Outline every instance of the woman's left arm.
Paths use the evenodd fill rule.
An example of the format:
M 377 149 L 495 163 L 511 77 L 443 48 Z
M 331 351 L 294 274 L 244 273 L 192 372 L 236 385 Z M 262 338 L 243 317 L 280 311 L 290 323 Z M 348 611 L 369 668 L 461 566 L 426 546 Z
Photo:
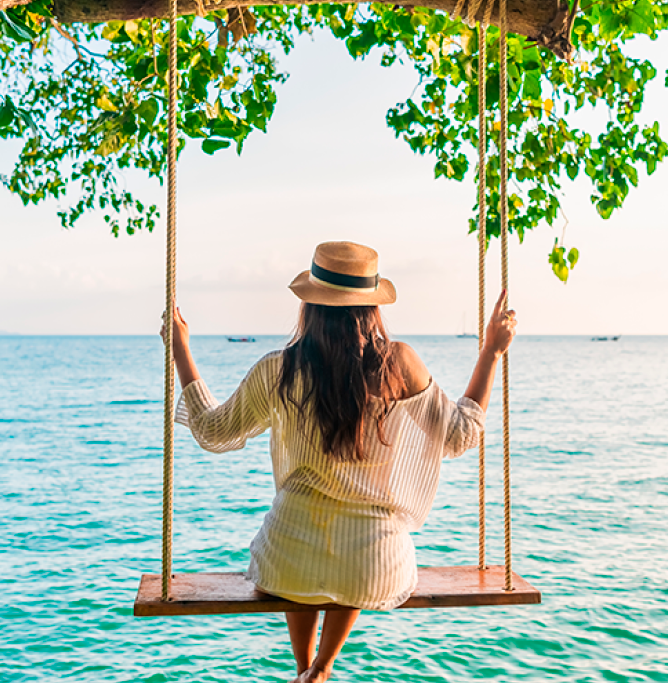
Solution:
M 172 340 L 174 359 L 182 389 L 184 389 L 191 383 L 201 378 L 190 350 L 189 345 L 189 329 L 174 301 L 172 308 Z M 165 342 L 165 324 L 163 323 L 160 333 Z

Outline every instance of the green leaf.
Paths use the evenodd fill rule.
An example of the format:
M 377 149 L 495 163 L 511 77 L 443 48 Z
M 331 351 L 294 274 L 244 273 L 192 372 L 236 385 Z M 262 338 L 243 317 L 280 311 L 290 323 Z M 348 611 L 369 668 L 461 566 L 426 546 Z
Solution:
M 125 21 L 124 28 L 126 33 L 133 43 L 140 43 L 139 32 L 139 25 L 137 21 L 133 20 Z
M 122 145 L 122 141 L 121 136 L 116 133 L 111 133 L 107 135 L 96 149 L 96 153 L 104 157 L 115 153 L 119 151 Z
M 123 133 L 129 136 L 133 135 L 137 130 L 137 126 L 136 122 L 134 118 L 131 114 L 126 114 L 122 120 L 122 124 L 121 126 Z
M 655 18 L 653 6 L 650 0 L 635 0 L 630 11 L 630 19 L 628 27 L 629 31 L 633 34 L 639 33 L 653 35 L 655 28 Z
M 477 36 L 475 32 L 467 28 L 463 28 L 461 35 L 461 40 L 462 50 L 465 55 L 471 55 L 477 46 Z
M 601 37 L 608 41 L 612 41 L 620 34 L 624 27 L 622 15 L 617 12 L 614 4 L 601 5 L 599 10 L 600 28 Z
M 633 186 L 638 187 L 638 176 L 637 171 L 632 165 L 627 165 L 626 170 L 627 175 L 629 179 Z
M 19 42 L 29 42 L 36 39 L 37 35 L 28 25 L 8 12 L 0 12 L 0 27 L 5 35 Z
M 566 167 L 566 172 L 568 176 L 571 180 L 575 180 L 579 172 L 579 168 L 577 163 L 569 163 Z
M 37 35 L 30 26 L 20 20 L 13 18 L 10 14 L 10 12 L 0 11 L 0 26 L 4 34 L 13 39 L 20 42 L 28 42 L 34 40 L 37 36 Z
M 523 97 L 531 99 L 540 99 L 542 92 L 540 74 L 534 71 L 530 71 L 525 73 L 523 89 Z
M 18 108 L 20 109 L 15 109 L 15 113 L 21 118 L 26 125 L 31 128 L 35 138 L 40 138 L 40 132 L 38 127 L 30 113 L 24 109 Z
M 513 66 L 519 66 L 523 65 L 524 59 L 524 49 L 523 42 L 517 37 L 509 39 L 508 50 L 508 55 L 509 61 L 513 63 Z
M 9 96 L 6 96 L 2 105 L 0 108 L 0 128 L 4 128 L 8 127 L 14 118 L 15 110 L 14 106 Z
M 221 149 L 228 148 L 231 144 L 230 140 L 219 140 L 210 138 L 203 141 L 202 146 L 202 150 L 207 154 L 211 155 L 217 151 Z
M 567 266 L 563 264 L 559 263 L 555 263 L 552 267 L 553 271 L 558 278 L 563 282 L 567 282 L 569 275 L 569 271 Z
M 107 40 L 112 41 L 117 37 L 124 26 L 124 22 L 120 21 L 112 21 L 107 24 L 104 27 L 101 34 L 103 38 Z
M 239 78 L 237 73 L 233 75 L 228 75 L 223 78 L 221 84 L 224 90 L 231 90 L 237 85 Z
M 109 98 L 106 89 L 100 95 L 95 102 L 96 106 L 105 111 L 110 112 L 117 112 L 118 109 Z
M 137 113 L 148 126 L 151 127 L 155 120 L 159 109 L 157 101 L 153 98 L 149 99 L 143 100 L 137 108 Z
M 610 218 L 615 207 L 613 203 L 608 200 L 601 200 L 596 203 L 596 208 L 599 214 L 602 218 L 606 219 Z
M 573 269 L 579 259 L 579 252 L 577 248 L 574 247 L 570 249 L 567 258 L 571 269 Z

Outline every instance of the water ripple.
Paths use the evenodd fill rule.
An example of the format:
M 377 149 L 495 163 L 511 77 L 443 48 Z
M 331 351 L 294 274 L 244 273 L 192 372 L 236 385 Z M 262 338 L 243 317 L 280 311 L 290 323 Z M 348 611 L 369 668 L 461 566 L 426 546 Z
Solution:
M 668 560 L 665 544 L 668 509 L 668 339 L 623 337 L 616 345 L 591 344 L 586 338 L 519 338 L 512 351 L 513 499 L 514 568 L 543 591 L 543 604 L 529 607 L 363 613 L 339 660 L 335 680 L 354 682 L 464 683 L 471 681 L 668 682 Z M 132 605 L 140 573 L 160 571 L 162 354 L 154 338 L 0 338 L 0 360 L 4 374 L 0 405 L 0 481 L 0 584 L 3 588 L 0 681 L 87 682 L 288 681 L 292 670 L 290 647 L 282 615 L 251 615 L 140 620 L 132 618 Z M 270 505 L 273 489 L 266 434 L 248 445 L 244 452 L 219 456 L 201 452 L 184 429 L 176 429 L 174 568 L 179 571 L 241 571 L 249 561 L 248 545 Z M 446 464 L 433 512 L 415 540 L 420 564 L 475 563 L 477 556 L 477 459 L 474 455 Z M 230 345 L 220 338 L 193 338 L 194 353 L 216 396 L 229 395 L 254 360 L 281 341 L 263 337 L 254 345 Z M 476 352 L 475 344 L 452 338 L 424 337 L 411 340 L 439 382 L 454 398 L 465 386 Z M 499 387 L 495 388 L 488 424 L 488 561 L 503 561 Z

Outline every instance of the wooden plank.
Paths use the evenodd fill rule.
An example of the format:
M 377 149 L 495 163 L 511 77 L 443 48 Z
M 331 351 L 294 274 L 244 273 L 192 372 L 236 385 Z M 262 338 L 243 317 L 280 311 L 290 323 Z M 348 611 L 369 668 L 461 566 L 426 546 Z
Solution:
M 161 600 L 161 576 L 155 574 L 143 575 L 134 607 L 134 615 L 143 617 L 154 616 L 229 614 L 345 609 L 337 604 L 308 605 L 291 602 L 256 590 L 253 583 L 247 580 L 243 573 L 187 573 L 172 575 L 172 599 L 166 603 Z M 482 572 L 475 566 L 458 567 L 419 567 L 419 577 L 417 589 L 400 608 L 434 608 L 494 605 L 536 604 L 541 602 L 541 593 L 517 574 L 513 573 L 514 590 L 508 593 L 504 589 L 504 566 L 491 566 Z

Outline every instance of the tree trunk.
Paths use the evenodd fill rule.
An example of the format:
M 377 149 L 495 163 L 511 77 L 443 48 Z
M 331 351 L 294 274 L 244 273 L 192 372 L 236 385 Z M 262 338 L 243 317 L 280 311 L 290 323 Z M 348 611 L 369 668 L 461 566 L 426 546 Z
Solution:
M 571 28 L 575 13 L 576 3 L 573 11 L 569 12 L 568 0 L 507 0 L 508 24 L 509 32 L 524 36 L 551 50 L 559 57 L 569 59 L 574 51 L 570 39 Z M 167 17 L 169 0 L 55 0 L 55 14 L 60 23 L 93 23 L 134 19 Z M 193 14 L 237 7 L 277 4 L 312 4 L 318 0 L 291 0 L 287 2 L 279 0 L 179 0 L 179 14 Z M 390 0 L 387 4 L 405 7 L 418 6 L 453 13 L 458 0 L 421 0 L 417 3 L 404 0 Z M 492 0 L 483 0 L 475 16 L 477 20 L 482 20 L 488 2 L 494 2 L 490 23 L 498 27 L 499 19 L 499 3 Z M 33 0 L 0 0 L 0 10 L 22 4 L 28 4 Z M 462 14 L 465 18 L 468 14 L 468 0 L 463 5 Z

